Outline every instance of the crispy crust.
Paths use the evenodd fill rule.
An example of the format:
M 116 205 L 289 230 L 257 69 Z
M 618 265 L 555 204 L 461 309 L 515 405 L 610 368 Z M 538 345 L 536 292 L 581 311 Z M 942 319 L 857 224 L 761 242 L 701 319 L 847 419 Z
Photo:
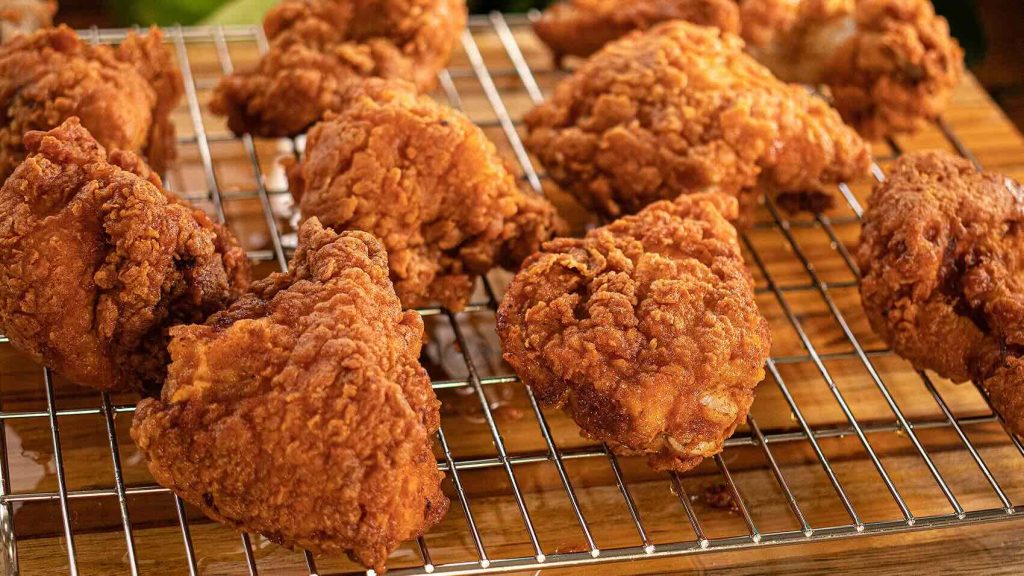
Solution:
M 963 51 L 950 33 L 947 21 L 936 14 L 929 0 L 861 0 L 856 15 L 858 33 L 837 51 L 825 77 L 835 100 L 835 104 L 846 120 L 867 136 L 874 137 L 894 132 L 915 131 L 945 110 L 964 72 Z
M 905 156 L 896 163 L 887 181 L 876 189 L 870 198 L 857 257 L 862 272 L 861 295 L 870 324 L 897 352 L 920 369 L 929 369 L 957 382 L 972 380 L 989 391 L 994 404 L 1017 434 L 1024 432 L 1024 372 L 1021 365 L 1024 347 L 1024 188 L 1002 175 L 979 172 L 967 161 L 944 153 L 933 152 Z
M 30 130 L 50 130 L 75 115 L 104 147 L 113 150 L 121 149 L 143 154 L 159 173 L 174 156 L 174 129 L 167 116 L 183 95 L 182 77 L 163 44 L 161 31 L 154 28 L 144 37 L 131 32 L 119 47 L 86 45 L 69 27 L 62 25 L 17 38 L 5 45 L 0 56 L 0 106 L 5 112 L 0 128 L 0 181 L 5 180 L 27 154 L 21 137 Z
M 699 25 L 714 26 L 731 33 L 740 33 L 739 9 L 733 0 L 563 0 L 547 8 L 533 26 L 536 33 L 558 58 L 567 55 L 585 57 L 597 51 L 607 43 L 617 39 L 634 30 L 643 30 L 668 20 L 685 20 Z
M 119 150 L 109 155 L 74 117 L 49 132 L 30 132 L 24 136 L 29 155 L 0 190 L 0 326 L 15 346 L 78 384 L 105 390 L 158 390 L 166 372 L 168 328 L 175 323 L 200 321 L 229 304 L 248 284 L 248 261 L 233 237 L 200 211 L 191 208 L 160 187 L 159 178 L 133 153 Z
M 412 82 L 423 92 L 435 86 L 437 74 L 445 65 L 466 23 L 465 0 L 286 0 L 269 12 L 264 21 L 264 28 L 273 42 L 254 70 L 232 74 L 222 79 L 215 91 L 210 104 L 211 110 L 228 118 L 229 127 L 237 133 L 252 133 L 265 136 L 293 136 L 301 133 L 322 117 L 325 112 L 342 108 L 345 86 L 352 81 L 367 77 L 395 78 Z
M 802 87 L 784 84 L 743 52 L 743 42 L 736 36 L 678 21 L 661 24 L 646 32 L 636 32 L 605 47 L 559 85 L 552 98 L 526 114 L 527 146 L 541 161 L 554 181 L 599 213 L 611 217 L 636 212 L 648 203 L 715 186 L 739 195 L 745 205 L 755 196 L 753 188 L 783 191 L 817 189 L 828 183 L 856 177 L 866 172 L 869 162 L 869 148 L 826 103 L 809 95 Z
M 387 275 L 387 254 L 377 239 L 364 232 L 333 233 L 313 219 L 300 228 L 298 248 L 287 274 L 275 274 L 257 283 L 229 309 L 210 318 L 205 325 L 178 326 L 172 330 L 171 354 L 173 361 L 160 399 L 146 399 L 137 406 L 131 435 L 146 457 L 153 477 L 212 518 L 236 528 L 260 533 L 283 545 L 327 554 L 343 552 L 381 573 L 389 553 L 403 540 L 417 537 L 441 520 L 449 504 L 439 487 L 443 478 L 431 451 L 431 438 L 440 425 L 439 403 L 418 360 L 424 325 L 416 312 L 403 312 Z
M 825 84 L 830 88 L 836 106 L 846 121 L 867 137 L 874 138 L 898 132 L 912 132 L 939 115 L 946 107 L 963 74 L 963 51 L 950 33 L 947 21 L 936 14 L 929 0 L 745 0 L 742 6 L 745 39 L 752 44 L 751 53 L 784 80 L 812 84 Z
M 351 88 L 348 105 L 338 115 L 330 115 L 310 131 L 303 163 L 290 170 L 292 185 L 304 218 L 316 217 L 334 229 L 364 229 L 381 238 L 390 255 L 391 279 L 404 306 L 416 308 L 439 302 L 453 311 L 464 308 L 476 278 L 498 265 L 512 269 L 564 227 L 554 208 L 539 195 L 521 191 L 485 134 L 461 113 L 416 93 L 410 84 L 370 79 Z
M 722 450 L 723 443 L 746 418 L 770 348 L 771 334 L 754 301 L 753 282 L 743 263 L 734 227 L 726 220 L 737 216 L 737 201 L 726 195 L 713 193 L 682 196 L 674 202 L 659 202 L 577 239 L 561 238 L 545 244 L 543 251 L 529 258 L 511 284 L 498 311 L 498 328 L 505 359 L 544 404 L 562 407 L 579 424 L 584 435 L 610 444 L 617 453 L 644 454 L 655 469 L 684 471 Z

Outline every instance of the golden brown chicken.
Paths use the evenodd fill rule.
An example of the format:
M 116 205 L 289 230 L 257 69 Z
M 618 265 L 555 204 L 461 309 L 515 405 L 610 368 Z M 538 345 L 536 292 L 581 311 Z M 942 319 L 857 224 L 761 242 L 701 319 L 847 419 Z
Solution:
M 566 55 L 585 57 L 591 55 L 606 44 L 634 30 L 650 28 L 656 24 L 670 20 L 685 20 L 699 25 L 714 26 L 731 33 L 740 33 L 739 11 L 735 0 L 561 0 L 547 8 L 533 26 L 536 33 L 555 55 L 557 60 Z
M 158 389 L 167 370 L 167 328 L 175 323 L 200 321 L 229 304 L 248 284 L 248 262 L 232 236 L 199 211 L 189 208 L 160 188 L 159 179 L 130 151 L 106 152 L 74 116 L 49 132 L 28 132 L 23 140 L 30 155 L 0 189 L 0 327 L 14 346 L 78 384 L 105 390 Z
M 743 40 L 712 28 L 676 21 L 658 25 L 647 32 L 636 32 L 605 47 L 559 85 L 551 98 L 526 114 L 527 146 L 539 159 L 553 180 L 593 209 L 610 218 L 637 211 L 649 203 L 714 186 L 738 195 L 746 206 L 762 191 L 800 192 L 817 190 L 829 183 L 854 178 L 867 171 L 870 150 L 827 104 L 799 87 L 777 81 L 770 72 L 743 52 Z
M 857 259 L 862 272 L 861 297 L 871 326 L 901 355 L 920 369 L 929 369 L 956 382 L 973 381 L 987 390 L 993 403 L 1016 433 L 1024 435 L 1024 187 L 999 174 L 979 172 L 967 161 L 945 153 L 931 152 L 905 156 L 896 162 L 886 182 L 878 186 L 869 199 Z
M 726 220 L 738 216 L 736 199 L 717 193 L 699 193 L 653 204 L 637 214 L 589 232 L 584 239 L 561 238 L 545 244 L 543 251 L 529 258 L 512 281 L 498 312 L 498 330 L 506 360 L 545 405 L 562 407 L 579 424 L 585 436 L 607 443 L 618 453 L 646 455 L 654 469 L 684 471 L 722 450 L 724 441 L 744 422 L 770 348 L 771 334 L 754 301 L 753 282 L 741 256 L 735 228 Z
M 415 308 L 439 302 L 453 311 L 463 308 L 472 291 L 475 279 L 497 265 L 513 269 L 563 227 L 554 208 L 540 196 L 522 191 L 483 132 L 462 114 L 415 92 L 413 87 L 405 83 L 375 79 L 354 84 L 346 97 L 350 104 L 336 115 L 330 115 L 309 132 L 303 164 L 291 169 L 292 190 L 298 200 L 304 218 L 314 217 L 337 230 L 355 229 L 369 231 L 382 240 L 389 253 L 391 276 L 403 305 Z
M 236 528 L 257 532 L 280 544 L 327 554 L 345 552 L 363 564 L 382 572 L 388 555 L 403 540 L 418 537 L 441 519 L 449 505 L 439 486 L 443 478 L 431 450 L 431 437 L 439 428 L 439 403 L 418 360 L 424 325 L 416 312 L 403 311 L 388 279 L 387 254 L 378 240 L 364 232 L 335 233 L 312 218 L 303 225 L 289 272 L 259 281 L 229 309 L 210 318 L 206 324 L 174 327 L 170 347 L 172 362 L 161 398 L 142 400 L 134 418 L 131 435 L 146 457 L 153 477 L 212 518 Z
M 930 0 L 742 0 L 743 33 L 752 54 L 784 81 L 828 85 L 839 113 L 865 136 L 873 138 L 898 132 L 915 131 L 945 109 L 963 73 L 963 51 L 951 35 L 946 19 L 936 15 Z
M 255 69 L 225 77 L 215 90 L 210 106 L 215 113 L 227 116 L 229 127 L 237 133 L 250 133 L 267 136 L 292 136 L 302 133 L 328 111 L 342 108 L 345 85 L 354 79 L 365 77 L 397 78 L 413 82 L 419 90 L 427 91 L 435 85 L 438 73 L 445 65 L 465 26 L 466 14 L 465 0 L 286 0 L 269 12 L 263 24 L 272 44 Z
M 854 12 L 857 0 L 739 0 L 742 20 L 742 35 L 751 47 L 760 46 L 786 40 L 786 35 L 796 30 L 813 33 L 815 27 L 819 27 L 837 19 L 848 16 Z M 821 65 L 816 59 L 814 65 Z M 797 66 L 801 63 L 791 63 Z
M 17 38 L 5 45 L 0 53 L 0 106 L 5 112 L 0 123 L 0 181 L 7 178 L 26 155 L 21 136 L 27 131 L 52 129 L 71 116 L 78 116 L 83 124 L 105 148 L 144 154 L 152 167 L 160 173 L 174 154 L 174 128 L 167 116 L 179 101 L 183 91 L 181 76 L 168 51 L 162 44 L 162 35 L 156 28 L 143 37 L 131 32 L 120 46 L 90 45 L 79 39 L 74 31 L 63 25 Z

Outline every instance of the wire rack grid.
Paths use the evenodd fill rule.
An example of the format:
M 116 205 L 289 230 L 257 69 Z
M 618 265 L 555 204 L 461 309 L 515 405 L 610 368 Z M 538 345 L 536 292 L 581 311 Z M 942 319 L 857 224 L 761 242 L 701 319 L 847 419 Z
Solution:
M 604 446 L 576 437 L 574 425 L 564 415 L 544 409 L 500 360 L 493 334 L 494 313 L 508 275 L 496 272 L 482 282 L 469 308 L 457 314 L 440 308 L 422 309 L 430 338 L 424 360 L 446 407 L 435 448 L 453 504 L 448 518 L 432 532 L 394 553 L 389 564 L 394 574 L 506 572 L 669 557 L 1018 519 L 1016 504 L 1024 493 L 1024 445 L 1004 428 L 980 391 L 935 380 L 897 360 L 866 328 L 856 295 L 857 267 L 851 255 L 868 184 L 839 186 L 840 205 L 825 213 L 793 218 L 769 199 L 741 240 L 757 283 L 757 295 L 777 339 L 751 418 L 726 444 L 726 451 L 687 475 L 652 473 L 634 458 L 618 458 Z M 5 574 L 104 572 L 119 573 L 346 573 L 360 570 L 345 559 L 314 559 L 211 524 L 187 504 L 150 480 L 125 433 L 134 409 L 131 398 L 91 393 L 66 385 L 55 374 L 10 368 L 19 361 L 4 337 L 0 398 L 0 534 Z M 235 229 L 260 271 L 284 270 L 294 241 L 294 210 L 276 158 L 302 150 L 302 139 L 278 141 L 234 137 L 202 104 L 219 75 L 232 72 L 239 55 L 250 61 L 267 48 L 260 27 L 174 28 L 164 31 L 185 78 L 186 106 L 179 113 L 181 160 L 167 177 L 169 185 Z M 521 143 L 518 118 L 561 78 L 530 34 L 527 17 L 496 14 L 473 16 L 451 67 L 440 75 L 438 98 L 466 112 L 514 160 L 527 188 L 556 195 Z M 946 122 L 938 121 L 933 132 L 951 149 L 978 162 Z M 879 147 L 873 177 L 884 180 L 882 165 L 903 152 L 892 139 Z M 128 30 L 90 30 L 81 33 L 92 42 L 119 43 Z M 24 454 L 36 454 L 47 473 L 25 479 Z

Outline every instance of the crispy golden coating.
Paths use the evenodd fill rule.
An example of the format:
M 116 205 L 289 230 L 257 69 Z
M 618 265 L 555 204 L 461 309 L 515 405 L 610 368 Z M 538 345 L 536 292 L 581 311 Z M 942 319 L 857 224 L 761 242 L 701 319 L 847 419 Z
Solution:
M 737 36 L 675 20 L 607 45 L 558 86 L 552 98 L 529 112 L 525 119 L 528 130 L 526 145 L 539 158 L 554 181 L 597 212 L 610 217 L 636 212 L 649 203 L 714 186 L 737 193 L 747 205 L 755 190 L 800 191 L 818 189 L 826 183 L 857 177 L 868 169 L 869 149 L 826 103 L 807 94 L 803 88 L 778 81 L 764 68 L 743 52 L 743 42 Z
M 498 328 L 505 359 L 544 404 L 562 407 L 580 426 L 584 435 L 609 444 L 616 452 L 645 454 L 655 469 L 684 471 L 722 450 L 724 442 L 745 419 L 770 348 L 771 334 L 755 303 L 752 280 L 742 261 L 735 228 L 726 219 L 737 217 L 737 200 L 719 193 L 699 193 L 653 204 L 637 214 L 589 232 L 584 239 L 560 238 L 545 244 L 543 251 L 530 257 L 511 283 L 498 312 Z
M 347 99 L 351 103 L 336 115 L 331 114 L 309 132 L 303 164 L 291 169 L 292 192 L 296 195 L 304 218 L 316 217 L 326 225 L 339 230 L 366 230 L 381 239 L 388 251 L 391 276 L 403 305 L 416 309 L 438 301 L 453 311 L 463 308 L 469 298 L 475 279 L 497 265 L 513 269 L 563 227 L 553 206 L 538 195 L 521 191 L 485 134 L 461 113 L 416 93 L 410 84 L 375 79 L 353 85 Z
M 567 55 L 585 57 L 597 51 L 607 43 L 621 37 L 634 30 L 645 30 L 659 23 L 670 20 L 684 20 L 704 26 L 714 26 L 731 33 L 740 33 L 739 10 L 734 0 L 561 0 L 547 8 L 533 26 L 536 33 L 558 58 Z
M 785 81 L 828 85 L 836 106 L 846 121 L 864 135 L 873 138 L 899 132 L 912 132 L 939 115 L 947 106 L 953 90 L 963 75 L 963 51 L 950 33 L 947 21 L 936 14 L 930 0 L 744 0 L 742 6 L 744 36 L 751 45 L 750 52 Z
M 78 384 L 103 390 L 158 389 L 167 370 L 167 328 L 175 323 L 201 321 L 233 300 L 248 284 L 248 262 L 232 236 L 199 211 L 191 209 L 159 187 L 159 179 L 132 152 L 116 151 L 109 155 L 73 116 L 51 132 L 28 132 L 24 139 L 29 155 L 0 189 L 0 327 L 15 346 Z
M 298 249 L 287 272 L 259 281 L 229 309 L 210 318 L 205 324 L 172 328 L 171 366 L 160 398 L 142 400 L 134 418 L 131 435 L 146 457 L 153 477 L 212 518 L 236 528 L 260 533 L 280 544 L 327 554 L 343 552 L 381 573 L 388 555 L 400 542 L 423 534 L 446 514 L 448 501 L 439 488 L 443 478 L 431 450 L 431 438 L 440 425 L 439 403 L 418 360 L 424 325 L 416 312 L 403 312 L 388 277 L 387 255 L 381 243 L 365 232 L 334 233 L 312 218 L 300 228 Z
M 1024 210 L 1024 187 L 998 174 L 979 172 L 968 161 L 940 152 L 907 155 L 896 163 L 887 181 L 876 188 L 870 199 L 857 256 L 862 275 L 861 292 L 864 308 L 872 327 L 902 356 L 921 369 L 929 369 L 957 382 L 971 380 L 985 388 L 1013 430 L 1024 434 Z
M 0 55 L 0 106 L 5 112 L 0 123 L 0 181 L 5 180 L 26 155 L 22 137 L 26 131 L 54 129 L 70 116 L 77 116 L 103 147 L 113 150 L 124 150 L 144 154 L 151 165 L 160 173 L 174 154 L 174 129 L 167 116 L 180 99 L 183 91 L 181 76 L 168 51 L 162 44 L 162 34 L 155 28 L 143 37 L 131 32 L 119 47 L 89 45 L 81 40 L 74 31 L 63 25 L 17 38 L 5 45 Z
M 247 132 L 267 136 L 292 136 L 302 133 L 329 111 L 340 109 L 344 103 L 345 86 L 354 79 L 376 77 L 403 79 L 414 83 L 419 90 L 427 91 L 435 85 L 438 72 L 445 66 L 466 22 L 465 0 L 286 0 L 269 12 L 263 26 L 273 43 L 254 70 L 226 76 L 215 90 L 210 106 L 215 113 L 227 116 L 230 128 L 237 133 Z

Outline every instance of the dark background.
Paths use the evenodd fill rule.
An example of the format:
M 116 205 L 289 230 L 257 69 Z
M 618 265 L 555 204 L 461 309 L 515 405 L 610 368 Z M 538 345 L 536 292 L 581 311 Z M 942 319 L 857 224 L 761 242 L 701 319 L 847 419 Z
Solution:
M 1018 126 L 1024 131 L 1024 0 L 933 0 L 937 11 L 947 17 L 954 34 L 965 48 L 968 65 L 979 80 Z M 161 24 L 181 23 L 186 24 L 198 22 L 223 0 L 106 0 L 99 11 L 96 0 L 63 0 L 56 20 L 78 27 L 152 23 L 140 19 L 154 20 Z M 468 0 L 471 10 L 478 13 L 499 10 L 514 12 L 543 7 L 549 0 Z

